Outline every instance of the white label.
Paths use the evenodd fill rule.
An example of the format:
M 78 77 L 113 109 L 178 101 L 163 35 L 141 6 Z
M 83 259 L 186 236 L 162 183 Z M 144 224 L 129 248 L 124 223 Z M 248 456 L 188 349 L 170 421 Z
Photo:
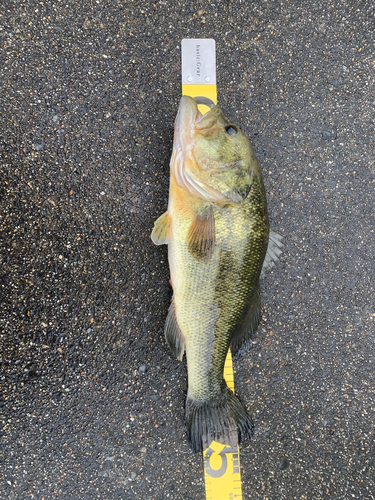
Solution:
M 182 55 L 182 84 L 190 84 L 197 85 L 201 84 L 210 85 L 216 85 L 216 66 L 215 43 L 215 39 L 183 39 L 181 47 Z

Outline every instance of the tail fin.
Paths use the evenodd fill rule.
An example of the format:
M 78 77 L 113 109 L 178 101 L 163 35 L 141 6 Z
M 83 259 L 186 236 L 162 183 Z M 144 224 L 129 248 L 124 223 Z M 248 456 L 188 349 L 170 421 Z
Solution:
M 228 387 L 226 386 L 219 398 L 202 402 L 187 398 L 186 403 L 186 412 L 185 417 L 189 441 L 194 452 L 202 451 L 208 447 L 213 440 L 229 446 L 235 446 L 241 442 L 251 437 L 253 433 L 254 425 L 246 410 L 238 399 Z

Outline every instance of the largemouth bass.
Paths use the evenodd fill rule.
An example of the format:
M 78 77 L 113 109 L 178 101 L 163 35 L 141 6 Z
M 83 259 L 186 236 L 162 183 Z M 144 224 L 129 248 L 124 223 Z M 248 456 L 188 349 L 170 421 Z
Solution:
M 260 319 L 259 277 L 263 266 L 270 267 L 281 251 L 280 236 L 269 230 L 266 196 L 259 164 L 248 139 L 238 126 L 227 120 L 218 104 L 202 116 L 193 97 L 182 96 L 175 124 L 174 143 L 170 166 L 170 184 L 168 210 L 155 223 L 151 238 L 156 245 L 168 244 L 168 255 L 173 295 L 165 326 L 165 338 L 172 352 L 180 361 L 186 351 L 188 371 L 188 388 L 185 417 L 188 435 L 193 451 L 202 451 L 214 440 L 232 447 L 253 434 L 253 423 L 245 408 L 228 387 L 223 377 L 224 364 L 230 345 L 235 354 L 249 344 Z

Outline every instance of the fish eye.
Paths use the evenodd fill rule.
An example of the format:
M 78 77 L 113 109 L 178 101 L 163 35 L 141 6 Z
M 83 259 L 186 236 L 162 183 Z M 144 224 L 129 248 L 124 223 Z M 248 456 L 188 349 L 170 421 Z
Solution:
M 230 125 L 226 127 L 226 132 L 230 135 L 237 135 L 239 131 L 237 127 L 234 125 Z

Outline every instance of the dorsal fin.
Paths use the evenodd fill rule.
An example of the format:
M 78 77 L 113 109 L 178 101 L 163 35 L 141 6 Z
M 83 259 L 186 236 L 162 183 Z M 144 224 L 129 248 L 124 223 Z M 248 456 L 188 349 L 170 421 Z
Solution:
M 282 252 L 281 248 L 283 245 L 281 241 L 283 237 L 273 230 L 270 229 L 268 246 L 262 270 L 267 270 L 272 268 L 274 264 L 278 259 Z
M 247 307 L 244 311 L 242 317 L 232 335 L 231 344 L 232 351 L 234 356 L 247 351 L 252 345 L 252 337 L 259 324 L 261 316 L 260 301 L 259 284 L 258 284 L 249 302 Z

